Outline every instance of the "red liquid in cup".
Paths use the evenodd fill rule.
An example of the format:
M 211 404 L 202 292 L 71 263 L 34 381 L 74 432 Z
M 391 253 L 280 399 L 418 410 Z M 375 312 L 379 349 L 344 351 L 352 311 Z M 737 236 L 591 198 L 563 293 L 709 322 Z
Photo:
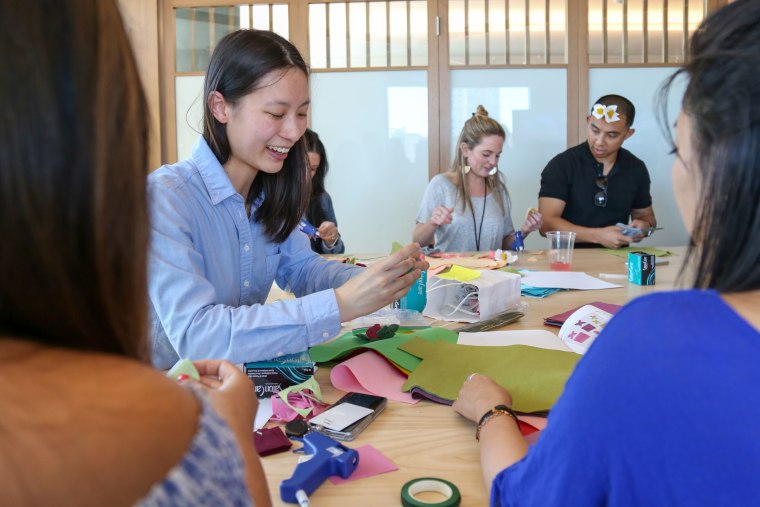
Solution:
M 556 262 L 551 262 L 550 267 L 551 270 L 558 271 L 570 271 L 571 269 L 571 263 L 565 262 L 558 262 L 554 261 Z

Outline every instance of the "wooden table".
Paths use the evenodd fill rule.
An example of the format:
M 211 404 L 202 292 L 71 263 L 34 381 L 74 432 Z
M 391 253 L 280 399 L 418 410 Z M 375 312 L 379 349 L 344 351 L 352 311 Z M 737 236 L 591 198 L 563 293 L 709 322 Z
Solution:
M 400 470 L 336 486 L 327 481 L 310 497 L 312 506 L 348 506 L 355 507 L 400 505 L 400 490 L 407 481 L 420 477 L 429 476 L 446 479 L 457 485 L 462 495 L 462 506 L 487 506 L 490 499 L 481 475 L 478 445 L 474 438 L 475 425 L 456 414 L 450 407 L 424 400 L 413 406 L 390 400 L 386 409 L 355 441 L 348 443 L 349 448 L 371 444 L 395 463 Z M 608 280 L 624 287 L 615 289 L 584 291 L 562 291 L 543 299 L 520 298 L 527 305 L 526 316 L 503 329 L 548 329 L 556 333 L 559 329 L 542 326 L 544 318 L 593 301 L 622 304 L 642 294 L 673 288 L 683 259 L 684 247 L 667 248 L 678 255 L 668 257 L 669 264 L 656 266 L 656 286 L 639 286 L 623 280 Z M 576 249 L 572 269 L 596 276 L 600 273 L 626 273 L 625 259 L 593 249 Z M 282 453 L 262 459 L 274 505 L 287 505 L 280 500 L 279 487 L 281 481 L 291 476 L 296 465 L 298 456 L 292 453 Z M 548 261 L 542 252 L 522 252 L 514 267 L 548 271 Z M 320 366 L 317 375 L 326 402 L 335 402 L 343 393 L 332 388 L 329 379 L 330 364 Z

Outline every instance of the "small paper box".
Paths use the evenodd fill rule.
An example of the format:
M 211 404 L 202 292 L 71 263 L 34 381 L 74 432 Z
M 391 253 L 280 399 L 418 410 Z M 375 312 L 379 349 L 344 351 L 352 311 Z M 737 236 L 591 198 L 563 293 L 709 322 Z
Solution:
M 655 285 L 655 255 L 644 253 L 646 252 L 630 252 L 628 255 L 628 281 L 640 285 Z
M 245 372 L 255 384 L 255 392 L 259 398 L 268 398 L 286 388 L 304 382 L 314 374 L 315 366 L 308 352 L 306 351 L 301 353 L 287 355 L 265 361 L 249 362 L 244 363 Z

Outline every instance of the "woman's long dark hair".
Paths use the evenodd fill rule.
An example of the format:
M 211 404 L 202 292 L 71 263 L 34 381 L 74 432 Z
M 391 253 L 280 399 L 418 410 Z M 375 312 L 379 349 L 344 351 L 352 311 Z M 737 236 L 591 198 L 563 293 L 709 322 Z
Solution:
M 0 336 L 25 339 L 62 347 L 111 353 L 146 359 L 147 307 L 146 269 L 148 230 L 146 190 L 148 113 L 132 53 L 117 7 L 111 0 L 72 0 L 64 2 L 22 2 L 3 0 L 0 4 L 0 52 L 3 56 L 3 70 L 0 74 L 0 95 L 3 99 L 0 132 Z
M 756 0 L 739 0 L 722 8 L 703 21 L 691 40 L 690 59 L 686 65 L 666 82 L 661 91 L 662 117 L 667 125 L 666 114 L 668 90 L 678 75 L 685 73 L 689 80 L 682 103 L 683 111 L 691 118 L 693 148 L 696 153 L 696 165 L 687 168 L 700 182 L 699 208 L 694 218 L 693 243 L 687 251 L 687 260 L 695 262 L 696 274 L 694 286 L 700 288 L 712 288 L 722 292 L 735 292 L 760 289 L 760 145 L 760 14 L 760 3 Z
M 308 128 L 304 136 L 307 152 L 317 153 L 320 157 L 320 163 L 314 175 L 311 180 L 311 193 L 306 216 L 308 221 L 317 227 L 326 219 L 325 213 L 321 205 L 320 197 L 325 193 L 325 178 L 329 170 L 329 165 L 325 149 L 323 144 L 317 133 Z
M 219 92 L 228 104 L 235 104 L 260 86 L 263 78 L 273 71 L 283 71 L 295 68 L 309 76 L 309 69 L 297 49 L 287 40 L 272 32 L 260 30 L 238 30 L 223 37 L 216 46 L 210 60 L 204 84 L 204 105 L 203 136 L 221 165 L 229 160 L 231 153 L 225 125 L 217 121 L 210 110 L 208 98 L 212 92 Z M 262 192 L 266 198 L 256 212 L 255 220 L 263 224 L 266 233 L 272 241 L 283 242 L 295 228 L 305 212 L 309 191 L 308 161 L 303 140 L 299 140 L 290 150 L 281 170 L 275 174 L 259 172 L 248 194 L 247 202 L 252 203 Z

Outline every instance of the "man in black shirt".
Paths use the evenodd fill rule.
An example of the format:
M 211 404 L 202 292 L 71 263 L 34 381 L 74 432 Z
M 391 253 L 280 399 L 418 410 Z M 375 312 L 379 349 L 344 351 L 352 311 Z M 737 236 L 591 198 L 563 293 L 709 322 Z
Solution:
M 621 223 L 638 228 L 656 227 L 656 222 L 650 192 L 650 178 L 645 164 L 621 145 L 636 131 L 632 127 L 636 109 L 628 99 L 617 95 L 607 95 L 597 100 L 587 120 L 587 141 L 554 157 L 543 170 L 539 195 L 539 210 L 543 217 L 542 233 L 553 230 L 572 231 L 576 233 L 576 245 L 618 248 L 643 239 L 643 235 L 627 236 L 614 224 Z

